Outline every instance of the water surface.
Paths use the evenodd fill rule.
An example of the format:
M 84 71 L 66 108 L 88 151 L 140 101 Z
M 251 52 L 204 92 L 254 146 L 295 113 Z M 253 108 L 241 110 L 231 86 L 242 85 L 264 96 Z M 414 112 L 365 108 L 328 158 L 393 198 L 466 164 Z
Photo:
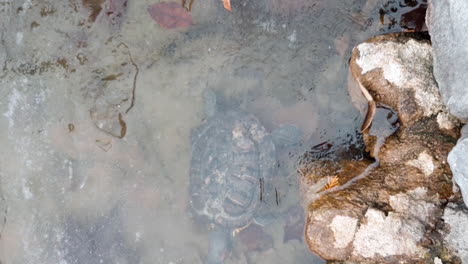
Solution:
M 208 88 L 216 93 L 220 108 L 255 114 L 269 134 L 284 125 L 295 125 L 303 133 L 295 146 L 277 146 L 277 171 L 271 188 L 265 190 L 274 200 L 262 201 L 269 210 L 269 214 L 236 235 L 224 263 L 324 263 L 309 252 L 301 234 L 304 222 L 298 182 L 297 160 L 315 145 L 325 142 L 340 149 L 359 144 L 358 129 L 363 116 L 352 103 L 348 93 L 348 62 L 352 46 L 387 29 L 379 23 L 380 1 L 314 1 L 292 0 L 232 1 L 232 12 L 226 11 L 220 1 L 195 0 L 192 12 L 193 25 L 183 29 L 164 29 L 152 19 L 146 9 L 157 1 L 90 1 L 59 1 L 5 0 L 0 3 L 2 26 L 0 57 L 1 66 L 0 141 L 4 150 L 0 160 L 3 225 L 1 236 L 0 260 L 5 263 L 203 263 L 209 249 L 209 235 L 190 210 L 189 181 L 191 155 L 191 132 L 211 117 L 205 111 L 203 95 Z

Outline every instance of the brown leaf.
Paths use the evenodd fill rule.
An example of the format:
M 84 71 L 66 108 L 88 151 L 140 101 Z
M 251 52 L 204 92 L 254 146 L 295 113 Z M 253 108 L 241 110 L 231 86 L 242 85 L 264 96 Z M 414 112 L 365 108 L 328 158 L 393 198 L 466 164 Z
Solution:
M 222 0 L 224 8 L 229 11 L 232 11 L 231 3 L 230 0 Z
M 102 4 L 103 4 L 105 0 L 83 0 L 82 2 L 84 7 L 90 10 L 91 12 L 91 14 L 89 16 L 89 21 L 94 22 L 101 11 L 102 9 Z
M 155 4 L 148 7 L 148 11 L 150 15 L 157 23 L 163 27 L 168 29 L 181 28 L 185 28 L 190 27 L 193 23 L 192 18 L 189 12 L 179 4 L 175 2 L 162 2 Z
M 328 179 L 328 183 L 325 185 L 324 190 L 327 190 L 335 187 L 339 185 L 339 177 L 337 176 L 333 176 L 333 177 Z

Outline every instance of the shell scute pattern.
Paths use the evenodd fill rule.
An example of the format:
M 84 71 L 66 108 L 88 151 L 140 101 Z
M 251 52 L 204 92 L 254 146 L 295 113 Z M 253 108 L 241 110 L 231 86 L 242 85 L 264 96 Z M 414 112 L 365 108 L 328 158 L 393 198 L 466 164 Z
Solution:
M 259 185 L 260 179 L 266 180 L 272 176 L 275 162 L 275 147 L 271 138 L 257 118 L 250 114 L 231 111 L 223 114 L 219 114 L 207 120 L 198 128 L 194 132 L 192 136 L 192 155 L 190 177 L 190 192 L 192 199 L 192 207 L 197 214 L 215 223 L 228 228 L 237 228 L 242 227 L 250 223 L 261 202 Z

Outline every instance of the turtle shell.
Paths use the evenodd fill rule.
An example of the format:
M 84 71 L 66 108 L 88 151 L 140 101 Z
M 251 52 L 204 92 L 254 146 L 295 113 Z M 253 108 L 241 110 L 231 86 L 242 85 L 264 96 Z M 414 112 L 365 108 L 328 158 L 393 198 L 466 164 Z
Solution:
M 192 133 L 192 154 L 190 174 L 190 184 L 191 206 L 198 215 L 224 227 L 231 228 L 240 228 L 250 223 L 261 202 L 261 183 L 271 177 L 275 163 L 275 147 L 271 137 L 256 117 L 252 115 L 238 112 L 228 112 L 224 114 L 219 114 L 207 120 Z

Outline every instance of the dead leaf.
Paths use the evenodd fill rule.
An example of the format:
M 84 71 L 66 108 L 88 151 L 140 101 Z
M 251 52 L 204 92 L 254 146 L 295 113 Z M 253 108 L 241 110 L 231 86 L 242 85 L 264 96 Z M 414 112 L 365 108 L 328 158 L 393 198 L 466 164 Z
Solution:
M 161 26 L 167 29 L 184 28 L 190 27 L 193 23 L 192 18 L 189 12 L 178 3 L 174 2 L 162 2 L 155 4 L 148 7 L 148 11 L 151 17 Z
M 332 176 L 334 177 L 329 177 L 327 185 L 325 185 L 324 190 L 327 190 L 333 188 L 337 186 L 339 186 L 339 177 L 337 176 Z
M 222 0 L 224 8 L 229 11 L 232 11 L 231 4 L 230 0 Z

